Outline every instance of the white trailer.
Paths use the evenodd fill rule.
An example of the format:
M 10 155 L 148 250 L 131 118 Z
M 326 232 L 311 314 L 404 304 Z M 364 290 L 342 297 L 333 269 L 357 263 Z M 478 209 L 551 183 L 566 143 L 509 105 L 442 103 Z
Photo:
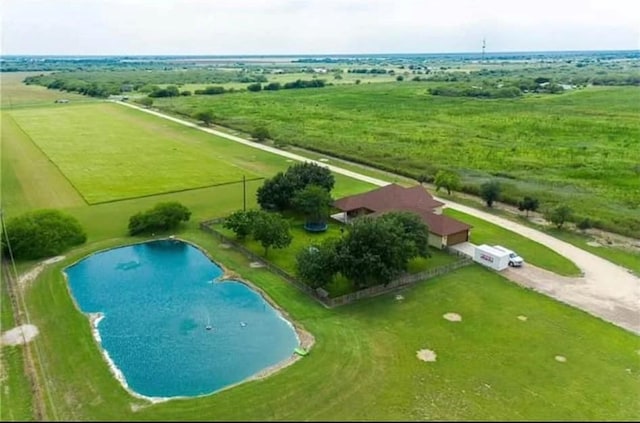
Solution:
M 476 246 L 474 254 L 474 261 L 498 271 L 500 271 L 508 267 L 509 263 L 509 253 L 504 251 L 499 250 L 489 245 L 484 244 L 482 245 Z

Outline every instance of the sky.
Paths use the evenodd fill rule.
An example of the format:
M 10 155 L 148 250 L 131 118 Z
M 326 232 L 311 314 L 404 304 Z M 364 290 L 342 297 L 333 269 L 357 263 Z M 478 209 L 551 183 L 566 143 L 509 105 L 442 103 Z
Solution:
M 0 55 L 257 55 L 481 52 L 484 37 L 487 52 L 592 50 L 640 50 L 640 0 L 538 0 L 534 1 L 506 0 L 168 0 L 0 0 L 1 32 Z

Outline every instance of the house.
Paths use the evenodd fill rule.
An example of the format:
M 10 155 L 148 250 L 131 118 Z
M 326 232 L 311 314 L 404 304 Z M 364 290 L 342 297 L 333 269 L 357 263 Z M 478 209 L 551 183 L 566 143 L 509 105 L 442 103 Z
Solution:
M 442 214 L 443 203 L 435 199 L 420 185 L 406 188 L 396 184 L 391 184 L 362 194 L 345 197 L 335 201 L 332 205 L 341 212 L 331 216 L 335 219 L 345 223 L 355 218 L 366 215 L 376 216 L 393 211 L 404 211 L 417 213 L 429 228 L 429 244 L 440 249 L 453 245 L 468 241 L 471 226 Z

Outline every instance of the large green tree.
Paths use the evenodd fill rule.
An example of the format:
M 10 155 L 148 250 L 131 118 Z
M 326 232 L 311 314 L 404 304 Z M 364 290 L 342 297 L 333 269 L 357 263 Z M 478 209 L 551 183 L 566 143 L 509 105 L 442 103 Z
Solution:
M 337 271 L 336 245 L 339 239 L 329 238 L 323 241 L 320 245 L 307 247 L 300 250 L 296 257 L 296 272 L 299 279 L 311 287 L 314 288 L 322 287 L 331 282 Z
M 252 233 L 255 220 L 260 217 L 263 211 L 253 210 L 239 210 L 226 217 L 223 223 L 223 227 L 232 230 L 236 235 L 239 240 L 243 240 Z
M 297 191 L 304 189 L 307 185 L 316 185 L 326 189 L 329 193 L 333 188 L 335 181 L 333 175 L 329 169 L 310 162 L 304 162 L 289 167 L 285 173 L 280 172 L 272 178 L 267 179 L 257 191 L 257 201 L 263 209 L 270 210 L 285 210 L 291 208 L 291 201 Z
M 571 219 L 573 215 L 573 210 L 569 207 L 565 205 L 561 205 L 549 211 L 545 214 L 545 218 L 555 224 L 558 229 L 561 229 L 565 222 Z
M 406 268 L 409 258 L 405 246 L 402 229 L 394 225 L 390 220 L 363 217 L 356 220 L 350 225 L 347 233 L 336 247 L 336 259 L 340 272 L 354 283 L 357 288 L 361 288 L 388 283 Z
M 188 208 L 178 202 L 165 202 L 156 204 L 153 208 L 146 211 L 138 213 L 130 217 L 128 228 L 131 236 L 146 233 L 152 233 L 158 231 L 164 231 L 177 228 L 181 222 L 185 222 L 190 219 L 191 213 Z
M 499 200 L 501 192 L 501 184 L 497 181 L 489 181 L 482 184 L 480 188 L 480 195 L 485 201 L 488 207 L 492 207 L 493 203 L 498 200 Z
M 308 223 L 326 223 L 327 219 L 328 219 L 330 207 L 333 201 L 329 191 L 322 187 L 317 185 L 309 185 L 304 188 L 296 192 L 292 201 L 292 205 L 294 209 L 305 215 Z
M 455 172 L 448 170 L 439 170 L 436 174 L 434 182 L 436 186 L 436 191 L 438 191 L 442 188 L 446 189 L 449 196 L 453 190 L 459 190 L 460 186 L 460 179 L 459 175 Z
M 77 219 L 54 209 L 44 209 L 31 212 L 9 219 L 6 223 L 2 237 L 2 249 L 5 256 L 9 253 L 16 259 L 36 259 L 58 255 L 73 246 L 86 242 L 86 234 Z
M 268 256 L 269 248 L 284 248 L 290 245 L 292 238 L 288 222 L 281 216 L 275 213 L 263 213 L 253 222 L 253 238 L 263 246 L 265 258 Z
M 408 212 L 388 212 L 379 218 L 390 222 L 393 226 L 401 229 L 401 234 L 403 239 L 405 252 L 409 258 L 418 257 L 430 257 L 428 240 L 429 232 L 428 227 L 424 222 L 421 217 L 414 213 Z

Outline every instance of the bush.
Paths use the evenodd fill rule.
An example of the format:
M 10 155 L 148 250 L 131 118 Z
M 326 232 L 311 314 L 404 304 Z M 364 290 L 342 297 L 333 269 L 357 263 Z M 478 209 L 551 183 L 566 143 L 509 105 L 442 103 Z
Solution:
M 144 212 L 137 213 L 130 218 L 128 227 L 130 236 L 146 233 L 151 233 L 157 231 L 164 231 L 176 228 L 182 221 L 186 222 L 190 219 L 191 213 L 185 206 L 177 202 L 157 203 L 153 208 Z
M 9 245 L 14 259 L 36 259 L 58 255 L 73 246 L 83 244 L 86 240 L 86 234 L 78 221 L 73 217 L 56 210 L 45 209 L 28 213 L 11 219 L 6 224 L 6 230 L 2 238 L 2 249 L 4 254 L 9 252 Z

